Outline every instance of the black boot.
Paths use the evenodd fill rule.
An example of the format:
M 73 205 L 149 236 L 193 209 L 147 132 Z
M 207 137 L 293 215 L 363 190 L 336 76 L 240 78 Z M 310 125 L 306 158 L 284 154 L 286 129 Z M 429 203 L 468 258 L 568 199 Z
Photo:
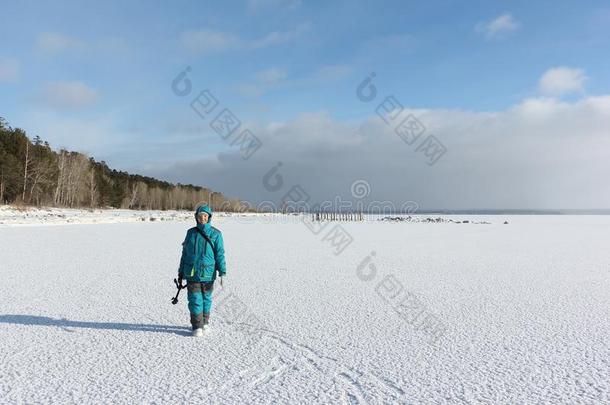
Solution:
M 191 320 L 192 328 L 193 330 L 203 328 L 204 322 L 204 315 L 205 314 L 201 313 L 197 315 L 191 314 Z

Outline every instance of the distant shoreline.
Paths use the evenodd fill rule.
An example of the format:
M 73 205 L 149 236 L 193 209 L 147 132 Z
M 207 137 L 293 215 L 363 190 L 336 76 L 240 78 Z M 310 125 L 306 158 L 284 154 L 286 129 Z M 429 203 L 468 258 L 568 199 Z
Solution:
M 390 211 L 386 212 L 368 211 L 361 211 L 366 215 L 384 215 L 393 216 L 400 215 L 404 216 L 415 215 L 490 215 L 494 216 L 498 215 L 610 215 L 610 209 L 556 209 L 552 210 L 524 209 L 462 209 L 458 210 L 446 209 L 437 209 L 435 210 L 418 210 L 414 212 L 410 212 Z M 97 207 L 92 209 L 88 207 L 60 207 L 10 204 L 0 204 L 0 207 L 8 208 L 16 210 L 56 210 L 67 209 L 88 211 L 115 210 L 139 212 L 154 211 L 186 211 L 190 212 L 190 210 L 132 209 L 127 208 Z M 228 211 L 220 209 L 219 212 L 233 213 L 237 214 L 241 213 L 260 214 L 284 214 L 289 215 L 295 213 L 290 211 L 285 213 L 277 211 Z M 315 213 L 315 211 L 304 211 L 304 213 L 311 214 Z
M 610 209 L 572 209 L 550 210 L 506 209 L 504 210 L 474 210 L 420 210 L 415 214 L 426 214 L 433 215 L 431 214 L 448 215 L 610 215 Z

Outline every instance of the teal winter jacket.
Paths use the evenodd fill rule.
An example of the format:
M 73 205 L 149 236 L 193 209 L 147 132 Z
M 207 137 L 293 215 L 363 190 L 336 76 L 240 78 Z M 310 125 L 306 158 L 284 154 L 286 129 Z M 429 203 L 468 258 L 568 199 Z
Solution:
M 203 282 L 213 281 L 216 277 L 216 271 L 221 276 L 226 275 L 225 253 L 223 239 L 221 231 L 216 228 L 211 226 L 212 212 L 211 208 L 206 205 L 198 207 L 195 213 L 195 219 L 200 212 L 206 212 L 209 216 L 208 222 L 204 224 L 197 223 L 195 227 L 189 229 L 182 245 L 183 247 L 178 274 L 188 281 Z M 206 234 L 212 243 L 211 245 L 200 233 L 200 231 Z

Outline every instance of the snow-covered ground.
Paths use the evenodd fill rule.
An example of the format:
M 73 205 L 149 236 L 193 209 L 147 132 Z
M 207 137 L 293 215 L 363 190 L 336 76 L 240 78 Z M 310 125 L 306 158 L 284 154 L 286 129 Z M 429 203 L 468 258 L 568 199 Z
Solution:
M 85 224 L 168 221 L 177 221 L 192 220 L 193 216 L 192 211 L 158 210 L 98 209 L 78 209 L 47 207 L 40 208 L 34 207 L 18 207 L 7 205 L 0 205 L 0 226 L 58 225 L 75 224 Z M 228 213 L 222 212 L 215 215 L 224 217 L 229 216 L 235 218 L 243 223 L 259 222 L 274 223 L 300 223 L 301 217 L 297 214 L 286 215 L 278 213 Z M 413 222 L 427 222 L 462 221 L 462 217 L 449 215 L 402 215 L 368 214 L 363 216 L 364 221 L 375 221 L 379 220 Z M 473 220 L 475 224 L 488 221 L 478 218 Z
M 18 207 L 7 205 L 0 205 L 0 227 L 7 226 L 23 226 L 85 224 L 100 224 L 155 221 L 193 221 L 193 211 L 159 210 L 100 209 L 57 208 L 53 207 Z M 229 216 L 248 223 L 253 220 L 257 221 L 264 220 L 276 222 L 298 222 L 300 218 L 289 215 L 285 215 L 273 213 L 229 213 L 222 212 L 216 213 L 217 217 Z M 368 216 L 373 220 L 377 220 L 381 215 Z
M 456 403 L 525 404 L 540 403 L 591 404 L 610 403 L 610 216 L 529 216 L 470 218 L 489 221 L 490 225 L 383 222 L 331 223 L 322 228 L 293 221 L 217 216 L 214 224 L 223 231 L 227 251 L 228 285 L 222 290 L 217 283 L 210 330 L 202 339 L 190 338 L 185 291 L 176 306 L 170 304 L 182 241 L 189 222 L 141 222 L 91 225 L 0 227 L 0 402 L 5 403 L 314 403 Z
M 0 205 L 0 226 L 7 225 L 43 225 L 76 224 L 113 223 L 155 221 L 165 221 L 188 220 L 193 219 L 192 212 L 184 211 L 159 211 L 155 210 L 145 211 L 118 209 L 91 209 L 47 208 L 38 208 L 28 207 L 18 208 L 6 205 Z

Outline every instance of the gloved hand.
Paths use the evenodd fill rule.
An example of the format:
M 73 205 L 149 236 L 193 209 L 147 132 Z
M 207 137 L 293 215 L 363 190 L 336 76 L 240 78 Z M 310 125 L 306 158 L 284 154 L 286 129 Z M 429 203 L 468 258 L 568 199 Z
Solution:
M 178 277 L 178 285 L 180 286 L 184 285 L 182 284 L 183 278 L 182 274 L 179 274 Z

